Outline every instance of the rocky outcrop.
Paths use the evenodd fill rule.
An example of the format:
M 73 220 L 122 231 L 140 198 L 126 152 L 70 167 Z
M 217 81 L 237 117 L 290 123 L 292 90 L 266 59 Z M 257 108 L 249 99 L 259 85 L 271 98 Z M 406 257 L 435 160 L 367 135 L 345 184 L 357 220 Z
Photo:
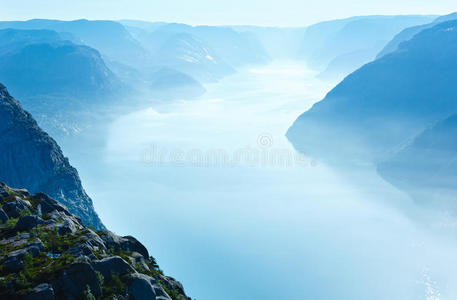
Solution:
M 55 299 L 55 296 L 54 291 L 51 285 L 49 284 L 40 284 L 33 289 L 33 292 L 25 297 L 26 300 L 51 300 Z
M 160 300 L 171 300 L 170 296 L 168 295 L 160 285 L 157 280 L 151 277 L 147 276 L 143 274 L 134 274 L 130 276 L 132 281 L 129 286 L 129 293 L 134 299 L 141 300 L 153 299 Z
M 137 240 L 131 236 L 121 237 L 106 231 L 93 231 L 88 228 L 62 204 L 44 194 L 31 195 L 23 190 L 14 189 L 0 183 L 1 190 L 0 203 L 4 206 L 19 199 L 30 205 L 20 212 L 20 218 L 10 218 L 0 229 L 0 291 L 0 299 L 23 299 L 28 300 L 43 299 L 47 300 L 62 299 L 96 299 L 171 300 L 191 300 L 186 295 L 181 284 L 172 278 L 164 275 L 145 247 Z M 60 231 L 63 224 L 73 229 L 70 231 Z
M 39 127 L 30 114 L 24 110 L 18 102 L 10 96 L 6 88 L 0 84 L 0 132 L 0 180 L 10 185 L 26 188 L 33 193 L 44 192 L 64 204 L 74 214 L 81 218 L 86 225 L 90 224 L 100 229 L 104 228 L 94 209 L 92 201 L 83 189 L 78 173 L 70 164 L 55 141 Z M 10 217 L 17 218 L 24 210 L 30 208 L 28 203 L 19 196 L 29 196 L 23 191 L 2 206 L 2 210 Z M 44 201 L 40 208 L 45 211 L 55 208 L 59 212 L 59 204 L 50 204 Z

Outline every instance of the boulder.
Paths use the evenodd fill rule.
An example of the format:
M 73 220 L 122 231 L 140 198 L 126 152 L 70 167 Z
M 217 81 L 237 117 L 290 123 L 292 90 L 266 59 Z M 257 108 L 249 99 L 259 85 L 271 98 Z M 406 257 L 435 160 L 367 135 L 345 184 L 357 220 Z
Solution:
M 89 287 L 91 292 L 94 296 L 100 296 L 102 292 L 99 280 L 97 275 L 94 269 L 89 263 L 85 262 L 78 262 L 70 265 L 52 284 L 54 290 L 57 298 L 72 299 L 79 299 L 83 298 L 85 290 Z
M 18 221 L 15 227 L 16 230 L 19 231 L 27 231 L 41 224 L 42 224 L 46 223 L 39 217 L 35 215 L 26 215 L 28 216 L 21 217 Z
M 107 231 L 101 236 L 106 245 L 110 248 L 117 250 L 122 250 L 132 252 L 138 252 L 146 258 L 150 258 L 148 252 L 145 246 L 140 243 L 137 239 L 131 236 L 127 236 L 121 237 L 109 231 Z
M 2 224 L 7 222 L 9 219 L 8 215 L 7 215 L 3 209 L 0 209 L 0 223 L 2 223 Z
M 41 250 L 44 250 L 44 246 L 42 242 L 39 238 L 36 238 L 34 242 L 28 243 L 26 246 L 26 248 L 32 247 L 36 247 Z
M 136 273 L 131 275 L 132 281 L 128 288 L 129 294 L 134 300 L 172 300 L 156 280 L 149 276 L 142 274 Z
M 185 295 L 185 292 L 182 284 L 178 281 L 173 278 L 168 276 L 160 275 L 160 277 L 162 285 L 163 285 L 170 290 L 175 290 L 179 292 L 180 294 Z
M 94 255 L 91 248 L 87 245 L 86 244 L 82 244 L 68 250 L 67 252 L 75 256 L 76 257 L 88 256 Z
M 38 203 L 37 210 L 39 215 L 42 215 L 50 213 L 54 211 L 62 212 L 65 214 L 69 216 L 71 215 L 66 206 L 65 206 L 57 201 L 46 194 L 42 193 L 38 193 L 32 196 L 33 201 L 34 200 L 39 200 L 39 205 Z
M 36 246 L 32 246 L 28 248 L 27 247 L 27 252 L 31 254 L 32 256 L 36 257 L 40 252 L 40 248 L 39 248 Z
M 36 256 L 42 251 L 44 250 L 44 246 L 40 239 L 38 239 L 34 242 L 30 243 L 25 246 L 27 252 L 31 254 L 31 255 L 35 257 Z
M 55 230 L 61 235 L 70 234 L 76 233 L 78 230 L 83 228 L 82 224 L 80 224 L 78 219 L 77 219 L 72 216 L 68 216 L 63 213 L 55 211 L 50 214 L 50 219 L 46 221 L 48 225 L 46 226 L 50 229 Z
M 0 182 L 0 199 L 4 198 L 9 196 L 9 194 L 7 190 L 6 189 L 6 185 L 2 182 Z
M 32 293 L 28 295 L 23 299 L 27 300 L 55 300 L 54 291 L 52 287 L 52 286 L 46 283 L 44 283 L 39 285 L 34 288 Z
M 12 240 L 11 242 L 11 246 L 27 244 L 23 247 L 25 248 L 12 251 L 8 254 L 7 258 L 2 264 L 7 272 L 16 272 L 24 268 L 23 260 L 26 254 L 30 254 L 34 257 L 38 255 L 40 251 L 44 250 L 44 246 L 42 242 L 38 239 L 34 242 L 26 244 L 26 240 L 20 240 L 16 241 Z
M 150 271 L 150 269 L 148 265 L 144 256 L 137 252 L 132 252 L 130 259 L 131 263 L 134 265 L 139 264 L 144 271 Z
M 148 251 L 145 246 L 141 243 L 135 238 L 131 236 L 125 236 L 124 235 L 122 244 L 124 248 L 128 251 L 133 252 L 138 252 L 146 258 L 149 258 L 149 254 Z
M 3 261 L 4 270 L 7 272 L 17 272 L 23 269 L 24 268 L 23 259 L 27 253 L 27 249 L 20 249 L 10 252 L 7 257 L 7 258 L 4 263 Z
M 105 258 L 99 261 L 95 261 L 93 264 L 94 269 L 102 274 L 105 279 L 111 280 L 113 274 L 117 274 L 121 276 L 127 274 L 134 273 L 136 272 L 134 268 L 128 264 L 125 260 L 118 256 L 111 257 Z
M 30 197 L 30 194 L 28 190 L 26 189 L 20 189 L 10 188 L 11 191 L 15 194 L 20 196 L 21 197 L 26 198 Z
M 100 237 L 100 236 L 91 230 L 90 229 L 86 229 L 84 234 L 82 235 L 81 240 L 83 241 L 89 246 L 93 249 L 97 250 L 106 249 L 106 246 L 104 242 Z
M 72 234 L 76 232 L 77 230 L 77 228 L 73 221 L 66 219 L 68 220 L 64 220 L 64 222 L 58 225 L 58 232 L 60 235 L 64 235 L 69 233 Z
M 18 218 L 23 210 L 31 208 L 31 204 L 27 201 L 23 200 L 15 195 L 14 200 L 6 202 L 2 207 L 3 211 L 7 214 L 9 218 Z

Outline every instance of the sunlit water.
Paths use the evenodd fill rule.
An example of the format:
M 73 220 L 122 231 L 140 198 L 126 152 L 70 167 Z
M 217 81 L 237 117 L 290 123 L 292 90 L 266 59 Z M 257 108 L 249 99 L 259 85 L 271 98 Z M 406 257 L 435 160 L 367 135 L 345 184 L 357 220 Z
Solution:
M 314 74 L 301 65 L 279 62 L 266 67 L 248 69 L 207 87 L 208 93 L 201 99 L 156 105 L 121 117 L 109 125 L 108 137 L 100 137 L 103 145 L 102 154 L 92 155 L 90 145 L 84 150 L 64 149 L 80 172 L 84 184 L 105 224 L 116 233 L 134 235 L 144 242 L 166 273 L 182 281 L 189 295 L 199 300 L 306 299 L 375 299 L 390 300 L 424 299 L 428 300 L 457 299 L 457 265 L 456 226 L 453 220 L 437 213 L 424 211 L 414 205 L 408 197 L 379 178 L 370 166 L 354 168 L 349 172 L 335 169 L 318 160 L 297 155 L 283 134 L 298 115 L 324 96 L 332 85 L 314 79 Z

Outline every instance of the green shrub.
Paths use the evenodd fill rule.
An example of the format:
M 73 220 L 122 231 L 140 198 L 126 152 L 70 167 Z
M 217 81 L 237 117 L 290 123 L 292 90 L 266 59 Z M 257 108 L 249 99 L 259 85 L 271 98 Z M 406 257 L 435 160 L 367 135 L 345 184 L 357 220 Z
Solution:
M 83 299 L 86 300 L 96 300 L 95 296 L 92 294 L 90 289 L 89 285 L 87 285 L 83 295 Z
M 112 274 L 111 277 L 112 278 L 108 281 L 104 280 L 104 282 L 102 286 L 103 299 L 112 299 L 113 296 L 118 295 L 122 295 L 126 294 L 127 288 L 126 278 L 120 278 L 118 274 Z

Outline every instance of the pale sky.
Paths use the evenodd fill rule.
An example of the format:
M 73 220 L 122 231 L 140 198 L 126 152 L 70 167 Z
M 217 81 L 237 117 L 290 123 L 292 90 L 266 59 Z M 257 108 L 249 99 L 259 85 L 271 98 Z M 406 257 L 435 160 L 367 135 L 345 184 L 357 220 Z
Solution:
M 451 0 L 229 0 L 225 1 L 211 0 L 0 0 L 0 20 L 21 20 L 35 18 L 70 19 L 137 19 L 151 21 L 181 22 L 191 24 L 208 24 L 212 25 L 235 24 L 270 25 L 283 26 L 299 26 L 308 25 L 320 21 L 358 15 L 387 14 L 446 14 L 457 11 L 457 0 Z

